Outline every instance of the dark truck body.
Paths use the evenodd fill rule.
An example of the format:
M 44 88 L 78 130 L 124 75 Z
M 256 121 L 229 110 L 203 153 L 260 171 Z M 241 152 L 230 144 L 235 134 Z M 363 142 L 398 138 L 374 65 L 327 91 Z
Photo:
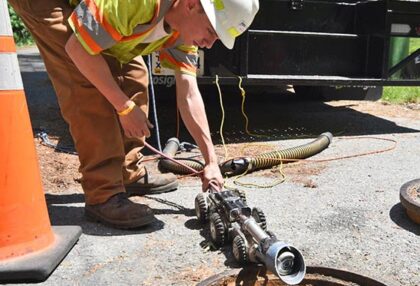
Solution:
M 242 76 L 244 85 L 255 85 L 267 87 L 293 85 L 296 91 L 305 90 L 309 87 L 314 91 L 321 92 L 326 88 L 349 87 L 362 90 L 364 96 L 376 99 L 381 96 L 383 86 L 420 86 L 420 48 L 393 67 L 389 67 L 390 47 L 391 38 L 395 36 L 402 37 L 420 37 L 420 1 L 356 1 L 346 0 L 342 1 L 294 0 L 261 0 L 259 12 L 249 30 L 237 39 L 234 50 L 227 50 L 220 42 L 216 42 L 212 49 L 204 51 L 204 74 L 198 77 L 199 85 L 214 84 L 215 75 L 218 75 L 220 84 L 238 85 L 238 76 Z M 406 78 L 392 76 L 398 72 Z

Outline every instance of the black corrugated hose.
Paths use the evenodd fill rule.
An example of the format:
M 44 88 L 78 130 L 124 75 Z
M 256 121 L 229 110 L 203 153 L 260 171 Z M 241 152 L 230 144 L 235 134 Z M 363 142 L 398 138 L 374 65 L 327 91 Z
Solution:
M 177 174 L 191 174 L 190 170 L 183 166 L 175 163 L 169 160 L 163 158 L 159 160 L 158 168 L 163 172 L 171 172 Z M 180 143 L 178 139 L 174 137 L 169 139 L 166 144 L 162 152 L 169 157 L 174 158 L 180 147 Z M 198 171 L 202 171 L 204 168 L 204 164 L 198 161 L 198 160 L 182 158 L 176 158 L 176 160 L 181 161 L 188 166 Z
M 242 174 L 245 172 L 250 172 L 259 169 L 270 168 L 279 164 L 283 161 L 283 163 L 287 163 L 288 160 L 304 159 L 315 155 L 327 148 L 332 141 L 333 135 L 329 132 L 325 132 L 313 141 L 303 145 L 282 150 L 274 151 L 261 154 L 254 157 L 243 157 L 231 159 L 219 165 L 223 176 L 229 176 Z M 191 172 L 184 167 L 162 158 L 159 163 L 159 167 L 161 171 L 167 171 L 179 174 L 190 174 Z M 162 152 L 171 157 L 174 157 L 178 150 L 180 145 L 178 138 L 170 138 Z M 185 164 L 198 171 L 203 170 L 204 164 L 196 160 L 190 159 L 181 159 L 177 158 L 177 160 L 183 160 Z

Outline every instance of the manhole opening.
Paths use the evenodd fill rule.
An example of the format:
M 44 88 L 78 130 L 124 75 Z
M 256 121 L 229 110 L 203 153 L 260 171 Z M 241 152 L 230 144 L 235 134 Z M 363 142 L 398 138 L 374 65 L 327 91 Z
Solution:
M 285 286 L 289 285 L 282 281 L 276 276 L 272 274 L 267 274 L 264 268 L 259 266 L 249 267 L 240 270 L 234 270 L 215 275 L 198 284 L 198 286 Z M 380 282 L 364 276 L 350 272 L 336 269 L 321 267 L 308 267 L 305 279 L 297 286 L 387 286 Z
M 407 213 L 408 217 L 415 223 L 420 224 L 420 179 L 417 179 L 406 183 L 401 187 L 400 192 L 400 200 Z

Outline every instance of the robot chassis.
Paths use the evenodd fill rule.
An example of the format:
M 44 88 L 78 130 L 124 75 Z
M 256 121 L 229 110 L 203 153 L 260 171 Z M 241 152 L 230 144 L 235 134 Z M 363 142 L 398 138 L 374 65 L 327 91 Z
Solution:
M 259 263 L 263 263 L 267 269 L 279 277 L 281 280 L 290 285 L 294 285 L 300 283 L 304 278 L 306 271 L 306 267 L 302 254 L 294 247 L 278 240 L 272 231 L 267 230 L 266 218 L 263 212 L 260 208 L 255 207 L 251 209 L 247 204 L 245 194 L 237 190 L 228 190 L 219 192 L 215 192 L 211 189 L 207 192 L 198 194 L 195 199 L 195 209 L 198 220 L 202 223 L 209 221 L 210 228 L 211 240 L 216 246 L 220 247 L 232 241 L 233 254 L 236 261 L 241 264 L 245 264 L 249 262 Z

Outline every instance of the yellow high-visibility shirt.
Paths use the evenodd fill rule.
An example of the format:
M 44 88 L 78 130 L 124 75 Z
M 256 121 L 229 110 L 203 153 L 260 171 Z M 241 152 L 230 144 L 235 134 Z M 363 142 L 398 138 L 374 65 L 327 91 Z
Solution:
M 71 5 L 75 7 L 73 12 L 68 20 L 70 25 L 79 41 L 89 54 L 94 55 L 101 53 L 105 53 L 115 57 L 122 63 L 127 63 L 135 57 L 141 55 L 147 55 L 155 51 L 160 51 L 160 59 L 162 66 L 170 68 L 187 74 L 196 75 L 197 47 L 184 45 L 178 32 L 174 30 L 169 31 L 167 35 L 163 35 L 162 38 L 156 39 L 151 42 L 147 41 L 148 36 L 152 34 L 158 23 L 162 20 L 174 1 L 172 0 L 69 0 Z

